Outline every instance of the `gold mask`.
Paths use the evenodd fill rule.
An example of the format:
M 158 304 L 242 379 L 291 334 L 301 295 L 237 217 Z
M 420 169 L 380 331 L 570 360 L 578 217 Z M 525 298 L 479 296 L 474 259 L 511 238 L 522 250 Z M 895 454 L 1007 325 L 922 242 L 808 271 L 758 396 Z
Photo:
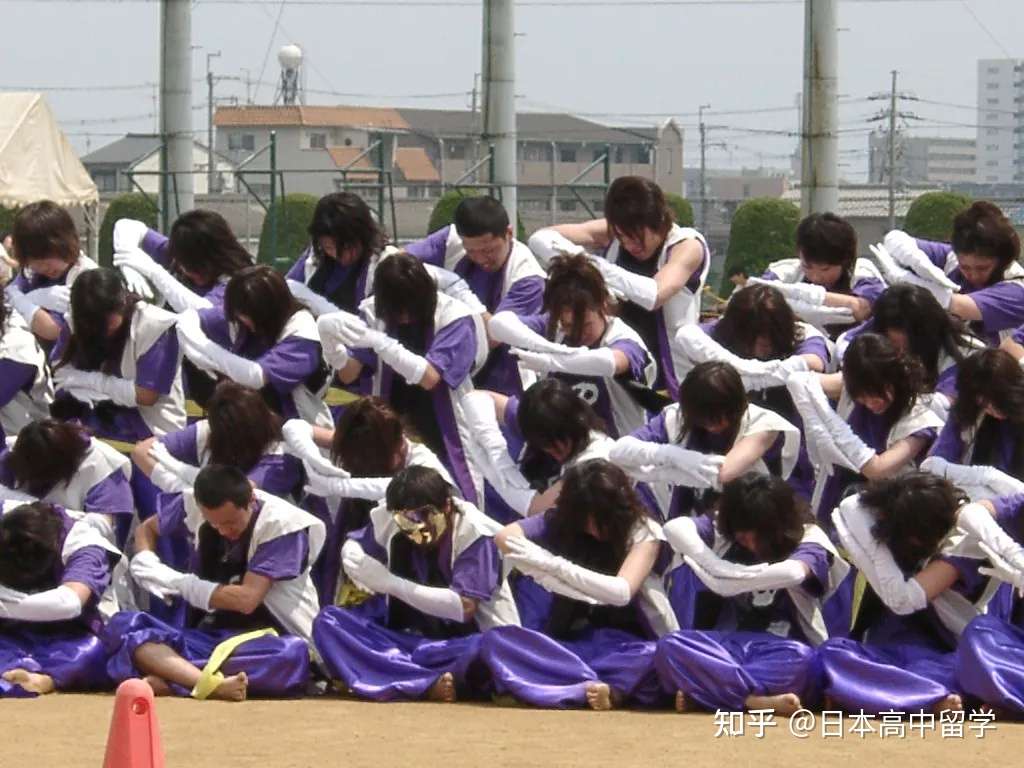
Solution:
M 444 510 L 439 509 L 433 505 L 427 505 L 419 508 L 393 511 L 392 516 L 400 531 L 418 546 L 428 546 L 437 542 L 444 534 L 447 529 L 447 520 Z

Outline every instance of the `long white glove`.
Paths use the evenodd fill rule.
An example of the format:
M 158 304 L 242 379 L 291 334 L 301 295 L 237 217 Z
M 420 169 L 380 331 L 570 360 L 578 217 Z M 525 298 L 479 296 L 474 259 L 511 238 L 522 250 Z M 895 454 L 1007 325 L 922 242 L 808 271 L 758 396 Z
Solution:
M 176 313 L 192 309 L 198 310 L 213 307 L 209 300 L 196 294 L 179 281 L 161 265 L 141 249 L 137 248 L 129 251 L 115 252 L 113 259 L 114 266 L 122 270 L 127 279 L 130 272 L 134 271 L 151 282 Z
M 156 295 L 151 285 L 144 276 L 132 267 L 126 265 L 118 267 L 124 279 L 128 291 L 137 295 L 144 300 L 148 302 L 153 302 Z
M 674 484 L 699 489 L 720 487 L 719 475 L 725 457 L 714 454 L 705 454 L 672 444 L 662 444 L 645 441 L 627 435 L 617 440 L 610 451 L 609 460 L 626 468 L 635 467 L 643 468 L 649 465 L 660 465 L 669 467 L 677 473 Z
M 706 544 L 699 534 L 694 519 L 686 517 L 680 517 L 667 522 L 663 528 L 665 536 L 675 552 L 696 562 L 705 572 L 715 576 L 741 579 L 750 578 L 763 570 L 763 566 L 745 566 L 721 558 Z
M 487 308 L 479 299 L 464 279 L 455 272 L 428 264 L 423 264 L 428 272 L 434 279 L 439 290 L 447 295 L 460 301 L 467 305 L 473 314 L 482 314 L 487 312 Z
M 697 363 L 712 361 L 729 363 L 741 376 L 747 389 L 765 389 L 772 386 L 783 386 L 790 373 L 808 370 L 807 362 L 800 356 L 793 356 L 785 360 L 774 360 L 764 361 L 741 357 L 728 350 L 696 325 L 689 324 L 681 327 L 675 337 L 676 342 L 684 351 L 690 359 Z
M 160 465 L 181 479 L 189 487 L 193 486 L 200 471 L 200 468 L 179 460 L 171 455 L 166 446 L 158 440 L 152 443 L 148 452 L 149 457 L 153 459 Z
M 979 546 L 988 558 L 990 565 L 979 567 L 978 571 L 982 574 L 1010 584 L 1017 589 L 1018 596 L 1024 596 L 1024 572 L 1007 562 L 991 547 L 984 542 L 979 542 Z
M 889 548 L 877 542 L 870 530 L 874 519 L 861 507 L 858 496 L 851 496 L 844 500 L 831 515 L 838 537 L 855 565 L 863 574 L 884 604 L 897 615 L 907 615 L 926 608 L 928 603 L 927 596 L 919 582 L 913 578 L 907 579 L 893 557 Z
M 197 352 L 202 361 L 213 365 L 216 371 L 221 373 L 240 384 L 255 389 L 261 389 L 265 384 L 265 376 L 262 368 L 257 362 L 237 355 L 221 347 L 206 336 L 202 329 L 198 315 L 194 310 L 189 310 L 178 315 L 177 333 L 186 355 L 193 359 L 193 351 Z M 202 364 L 197 359 L 193 361 Z
M 149 229 L 148 225 L 141 221 L 126 218 L 117 220 L 114 224 L 112 238 L 114 252 L 122 252 L 132 250 L 140 247 Z
M 924 251 L 918 246 L 916 240 L 908 234 L 899 230 L 893 230 L 885 235 L 883 245 L 874 247 L 883 249 L 900 265 L 913 272 L 922 278 L 930 281 L 955 292 L 959 290 L 959 286 L 948 278 L 942 270 L 934 264 Z
M 534 233 L 528 240 L 528 246 L 546 270 L 553 259 L 559 256 L 572 256 L 587 253 L 583 247 L 572 242 L 553 229 L 541 229 Z
M 358 543 L 348 540 L 342 548 L 342 564 L 347 575 L 358 585 L 368 587 L 370 591 L 380 594 L 389 594 L 423 613 L 458 623 L 464 622 L 464 609 L 460 596 L 451 589 L 425 586 L 393 575 L 386 567 L 374 558 L 367 556 Z
M 320 294 L 314 291 L 302 282 L 287 278 L 286 282 L 292 295 L 306 306 L 315 317 L 341 311 L 336 305 Z
M 385 497 L 387 488 L 391 481 L 392 477 L 359 478 L 324 475 L 311 468 L 306 468 L 307 480 L 304 490 L 308 493 L 326 498 L 331 497 L 352 498 L 376 501 Z
M 690 556 L 685 556 L 684 560 L 691 568 L 700 580 L 712 591 L 721 596 L 728 597 L 750 592 L 789 588 L 799 586 L 807 577 L 806 565 L 794 560 L 787 560 L 765 565 L 763 569 L 749 576 L 720 576 L 709 572 Z
M 832 307 L 824 305 L 815 305 L 793 299 L 787 299 L 789 306 L 803 320 L 819 328 L 831 325 L 844 325 L 856 323 L 852 310 L 846 307 Z
M 350 358 L 350 351 L 359 341 L 368 328 L 365 322 L 356 315 L 340 310 L 337 310 L 320 315 L 317 321 L 318 330 L 325 358 L 335 371 L 344 368 Z
M 988 466 L 971 466 L 951 463 L 939 456 L 932 455 L 925 459 L 920 465 L 920 469 L 946 479 L 958 486 L 990 489 L 992 496 L 1003 496 L 1024 492 L 1024 483 L 994 467 Z
M 609 289 L 649 311 L 654 310 L 657 303 L 658 293 L 658 287 L 655 279 L 634 273 L 619 266 L 602 257 L 592 256 L 588 260 L 597 267 L 602 274 Z
M 543 373 L 553 372 L 607 378 L 613 378 L 616 374 L 616 359 L 612 348 L 603 347 L 594 349 L 579 348 L 570 354 L 555 354 L 512 348 L 511 352 L 525 368 Z
M 367 327 L 354 346 L 372 348 L 380 360 L 392 368 L 394 372 L 401 376 L 410 384 L 417 385 L 421 382 L 427 370 L 429 363 L 425 358 L 410 351 L 397 340 L 380 331 Z
M 101 373 L 97 371 L 84 371 L 68 366 L 62 366 L 54 373 L 54 381 L 59 387 L 73 392 L 80 389 L 102 394 L 105 399 L 113 401 L 117 405 L 132 408 L 137 407 L 136 391 L 135 384 L 130 380 Z
M 28 595 L 17 601 L 0 600 L 0 618 L 36 622 L 46 622 L 65 621 L 78 617 L 82 611 L 82 603 L 78 595 L 69 587 L 62 585 L 46 591 Z
M 31 326 L 33 317 L 40 308 L 36 303 L 25 294 L 11 281 L 4 289 L 7 300 L 11 307 L 20 314 L 30 328 Z
M 555 354 L 569 354 L 578 348 L 551 341 L 540 335 L 524 324 L 514 312 L 506 310 L 494 314 L 488 324 L 488 331 L 493 339 L 513 347 L 531 351 Z
M 562 557 L 553 554 L 523 537 L 509 537 L 506 541 L 508 552 L 505 557 L 516 567 L 524 565 L 528 568 L 548 573 L 578 593 L 586 595 L 598 603 L 615 606 L 625 606 L 631 601 L 632 595 L 629 584 L 624 578 L 600 573 L 580 566 Z
M 207 612 L 211 610 L 210 601 L 214 592 L 220 584 L 202 579 L 194 574 L 184 574 L 178 586 L 181 596 L 187 602 L 195 607 Z
M 887 282 L 891 285 L 902 283 L 913 284 L 924 288 L 930 292 L 944 309 L 949 309 L 954 291 L 932 280 L 920 276 L 898 264 L 886 250 L 877 246 L 871 246 L 870 249 L 874 255 Z
M 0 483 L 0 501 L 13 501 L 11 502 L 33 503 L 39 500 L 38 498 L 9 487 Z
M 832 409 L 824 392 L 817 374 L 807 373 L 793 373 L 787 381 L 787 388 L 793 397 L 794 403 L 802 417 L 808 442 L 815 441 L 819 458 L 859 472 L 868 461 L 877 454 L 855 434 L 850 426 Z
M 1005 561 L 1016 571 L 1024 571 L 1024 548 L 1005 532 L 988 510 L 980 504 L 970 503 L 961 507 L 957 514 L 957 527 L 962 532 L 984 544 L 1001 559 Z
M 536 493 L 529 485 L 509 451 L 507 443 L 498 423 L 493 401 L 485 392 L 474 391 L 463 396 L 460 401 L 470 438 L 469 447 L 474 463 L 508 505 L 520 514 L 525 516 Z
M 143 550 L 136 554 L 129 563 L 129 570 L 135 582 L 141 587 L 161 600 L 166 601 L 180 594 L 180 584 L 186 575 L 165 565 L 153 551 Z
M 312 470 L 323 476 L 346 478 L 350 477 L 350 473 L 325 458 L 316 444 L 313 437 L 313 426 L 302 419 L 290 419 L 282 426 L 282 435 L 287 446 L 301 460 L 308 470 Z
M 825 302 L 827 291 L 824 286 L 806 282 L 790 283 L 777 280 L 771 280 L 760 278 L 752 277 L 748 279 L 748 283 L 767 285 L 776 289 L 782 293 L 788 301 L 795 300 L 814 306 L 821 306 Z
M 65 285 L 54 285 L 48 287 L 36 289 L 25 294 L 25 298 L 41 308 L 65 315 L 70 309 L 70 288 Z

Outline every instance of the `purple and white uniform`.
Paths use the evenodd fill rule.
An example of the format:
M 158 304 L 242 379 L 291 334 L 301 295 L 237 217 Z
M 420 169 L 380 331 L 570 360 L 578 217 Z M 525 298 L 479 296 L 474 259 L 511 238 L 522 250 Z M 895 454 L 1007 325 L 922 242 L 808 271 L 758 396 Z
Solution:
M 15 435 L 28 423 L 48 418 L 50 404 L 53 398 L 53 389 L 45 354 L 37 340 L 18 313 L 12 312 L 7 316 L 0 338 L 0 427 L 6 435 Z
M 439 676 L 450 671 L 459 687 L 471 686 L 473 693 L 480 693 L 466 677 L 470 666 L 477 660 L 482 631 L 519 623 L 519 617 L 493 537 L 501 528 L 472 505 L 453 498 L 456 510 L 451 527 L 444 533 L 435 548 L 418 548 L 401 532 L 384 502 L 371 511 L 369 524 L 349 537 L 360 545 L 366 555 L 386 565 L 393 575 L 425 586 L 450 590 L 463 598 L 477 602 L 472 620 L 460 623 L 428 615 L 391 596 L 378 595 L 354 608 L 326 607 L 314 622 L 314 643 L 331 677 L 340 679 L 359 696 L 378 701 L 422 698 Z
M 61 285 L 67 286 L 69 290 L 79 275 L 86 271 L 97 268 L 99 265 L 81 251 L 78 258 L 63 275 L 55 279 L 48 278 L 41 274 L 35 272 L 27 267 L 23 267 L 13 280 L 12 284 L 26 294 L 37 289 Z M 46 309 L 55 322 L 62 321 L 65 315 Z
M 192 629 L 175 628 L 146 613 L 124 612 L 114 617 L 107 626 L 108 641 L 115 649 L 107 669 L 116 682 L 139 674 L 132 657 L 136 649 L 145 642 L 168 644 L 195 666 L 203 668 L 217 645 L 237 633 L 270 626 L 278 629 L 283 635 L 257 638 L 239 647 L 220 669 L 226 676 L 243 671 L 249 676 L 249 691 L 256 696 L 303 696 L 308 682 L 313 620 L 320 608 L 309 570 L 321 551 L 324 538 L 323 525 L 309 514 L 280 499 L 256 490 L 256 500 L 248 527 L 237 540 L 227 540 L 206 523 L 191 491 L 163 496 L 158 514 L 158 529 L 161 537 L 184 537 L 192 543 L 192 571 L 201 578 L 223 584 L 239 583 L 249 571 L 265 577 L 273 582 L 260 607 L 248 615 L 218 609 L 207 613 L 192 611 Z M 187 695 L 187 690 L 171 685 L 177 695 Z
M 60 517 L 62 525 L 60 544 L 62 555 L 49 583 L 39 589 L 50 589 L 69 582 L 84 584 L 93 593 L 79 617 L 71 621 L 39 623 L 0 619 L 0 673 L 18 668 L 51 676 L 59 691 L 109 690 L 111 682 L 106 673 L 108 655 L 101 638 L 104 620 L 118 609 L 112 585 L 114 568 L 123 567 L 120 554 L 82 514 L 55 507 L 53 512 Z M 0 679 L 0 698 L 32 695 L 17 686 Z M 4 501 L 0 506 L 0 515 L 22 506 L 17 502 Z
M 951 417 L 941 429 L 929 453 L 938 456 L 953 464 L 992 466 L 1013 476 L 1018 476 L 1021 458 L 1017 456 L 1020 449 L 1020 435 L 1018 427 L 1007 420 L 995 419 L 982 413 L 975 424 L 962 430 Z
M 360 303 L 372 293 L 372 272 L 379 255 L 375 255 L 344 267 L 339 261 L 325 256 L 318 257 L 311 245 L 303 252 L 286 275 L 287 279 L 301 282 L 330 301 L 340 309 L 352 313 L 357 313 Z
M 281 441 L 268 446 L 266 451 L 256 464 L 245 472 L 254 485 L 269 494 L 290 500 L 301 490 L 305 475 L 300 458 L 286 452 L 286 445 Z M 210 427 L 208 421 L 200 420 L 179 431 L 165 435 L 160 440 L 174 458 L 195 467 L 205 467 L 209 461 L 209 449 Z
M 968 283 L 960 271 L 957 256 L 948 243 L 915 238 L 916 243 L 934 265 L 943 270 L 950 280 L 960 286 L 960 294 L 971 297 L 982 316 L 982 321 L 971 324 L 974 331 L 992 345 L 998 345 L 999 341 L 1024 322 L 1024 268 L 1015 260 L 1005 269 L 1002 280 L 989 286 L 975 287 Z
M 372 394 L 388 401 L 395 410 L 412 421 L 414 429 L 448 469 L 465 499 L 474 503 L 482 498 L 482 482 L 468 460 L 467 443 L 469 438 L 460 401 L 461 396 L 473 389 L 472 374 L 481 367 L 488 353 L 486 334 L 480 316 L 474 315 L 464 303 L 438 292 L 433 325 L 428 328 L 405 326 L 387 328 L 376 318 L 373 296 L 359 307 L 368 324 L 398 340 L 411 351 L 424 357 L 440 373 L 441 381 L 430 391 L 405 381 L 379 359 L 372 349 L 354 349 L 351 355 L 373 372 Z
M 615 438 L 630 433 L 646 422 L 649 414 L 630 393 L 629 386 L 653 388 L 657 375 L 656 363 L 640 335 L 619 317 L 608 317 L 604 335 L 591 348 L 609 348 L 623 353 L 628 358 L 629 368 L 624 374 L 610 378 L 563 373 L 549 374 L 569 383 L 578 396 L 591 407 L 606 426 L 609 436 Z M 546 336 L 550 316 L 545 313 L 520 318 L 524 325 L 541 336 Z M 559 328 L 553 340 L 558 343 L 566 343 L 564 333 Z
M 140 248 L 165 269 L 170 270 L 172 265 L 168 252 L 169 238 L 154 229 L 148 229 L 141 242 Z M 174 276 L 192 292 L 206 299 L 216 307 L 222 308 L 224 304 L 224 296 L 229 276 L 222 276 L 212 284 L 201 286 L 191 282 L 182 275 Z
M 520 701 L 539 707 L 562 708 L 586 706 L 586 685 L 596 681 L 605 682 L 624 699 L 645 707 L 662 703 L 665 697 L 652 667 L 656 639 L 679 628 L 669 604 L 662 578 L 671 556 L 660 525 L 645 517 L 631 533 L 629 547 L 649 542 L 659 542 L 662 550 L 653 568 L 630 603 L 622 607 L 585 603 L 548 593 L 530 579 L 520 578 L 517 589 L 523 623 L 522 627 L 502 627 L 486 633 L 481 644 L 481 657 L 490 670 L 498 693 L 508 693 Z M 526 538 L 557 554 L 549 534 L 551 511 L 518 521 Z M 604 561 L 594 569 L 614 574 L 619 564 Z
M 699 323 L 701 298 L 711 264 L 711 252 L 703 235 L 694 229 L 673 225 L 659 253 L 653 258 L 642 261 L 636 259 L 623 248 L 617 239 L 612 241 L 604 255 L 607 260 L 629 271 L 651 278 L 668 262 L 672 248 L 685 240 L 694 239 L 699 241 L 703 250 L 703 258 L 700 267 L 695 271 L 686 285 L 656 310 L 650 311 L 627 301 L 620 306 L 620 317 L 640 334 L 648 348 L 656 354 L 659 372 L 657 386 L 668 390 L 670 397 L 676 399 L 686 363 L 674 340 L 676 333 L 682 325 Z
M 466 257 L 462 241 L 454 225 L 448 225 L 424 239 L 407 245 L 404 250 L 427 264 L 450 271 L 462 278 L 491 315 L 504 311 L 511 311 L 522 319 L 539 312 L 542 306 L 546 275 L 528 246 L 517 240 L 512 241 L 504 267 L 496 272 L 487 272 Z M 524 386 L 518 365 L 509 352 L 508 345 L 501 345 L 491 350 L 485 365 L 474 378 L 477 387 L 509 395 L 520 394 Z
M 693 627 L 697 595 L 706 589 L 685 564 L 672 573 L 672 604 L 684 628 L 659 640 L 655 663 L 660 677 L 667 689 L 683 691 L 688 698 L 709 709 L 743 710 L 747 696 L 796 693 L 805 706 L 813 705 L 821 691 L 815 668 L 816 654 L 814 648 L 830 637 L 824 610 L 825 601 L 838 589 L 850 570 L 824 532 L 815 525 L 807 525 L 798 547 L 785 559 L 803 563 L 810 573 L 799 586 L 775 590 L 762 590 L 716 599 L 717 616 L 711 627 Z M 710 516 L 704 515 L 694 520 L 700 538 L 720 556 L 727 559 L 734 546 L 717 531 Z
M 235 354 L 258 363 L 263 373 L 265 384 L 262 391 L 279 404 L 276 409 L 285 419 L 298 418 L 320 426 L 330 427 L 334 424 L 323 398 L 329 385 L 329 371 L 324 361 L 316 321 L 308 310 L 302 309 L 294 313 L 287 321 L 278 338 L 271 344 L 258 338 L 244 327 L 227 319 L 223 309 L 214 308 L 199 311 L 202 330 L 210 339 Z
M 871 261 L 865 258 L 857 258 L 855 262 L 849 288 L 844 290 L 837 287 L 827 288 L 829 292 L 843 293 L 865 299 L 872 305 L 885 289 L 886 285 L 882 275 Z M 766 280 L 776 280 L 786 283 L 797 283 L 808 282 L 798 257 L 776 261 L 770 264 L 761 277 Z

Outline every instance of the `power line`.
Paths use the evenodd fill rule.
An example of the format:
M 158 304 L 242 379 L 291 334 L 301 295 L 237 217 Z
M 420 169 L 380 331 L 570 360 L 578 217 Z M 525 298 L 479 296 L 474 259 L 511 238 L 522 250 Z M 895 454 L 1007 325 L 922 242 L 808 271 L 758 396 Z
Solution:
M 961 4 L 977 24 L 1002 52 L 1006 58 L 1014 58 L 1005 47 L 983 23 L 974 11 L 965 0 L 961 0 Z

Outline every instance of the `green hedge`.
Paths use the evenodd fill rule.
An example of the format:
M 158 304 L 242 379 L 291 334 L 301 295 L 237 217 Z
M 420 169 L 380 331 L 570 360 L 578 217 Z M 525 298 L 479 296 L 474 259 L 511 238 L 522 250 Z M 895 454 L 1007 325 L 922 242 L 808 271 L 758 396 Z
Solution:
M 117 220 L 124 218 L 134 219 L 145 222 L 150 228 L 156 229 L 158 225 L 158 213 L 153 202 L 142 193 L 127 193 L 114 198 L 108 206 L 100 227 L 98 247 L 100 263 L 105 266 L 110 266 L 113 252 L 112 235 L 114 225 Z
M 675 223 L 684 227 L 693 227 L 695 221 L 693 208 L 690 202 L 681 196 L 673 193 L 665 193 L 666 202 L 673 211 L 675 218 Z
M 308 227 L 313 217 L 318 198 L 309 194 L 293 193 L 276 200 L 264 219 L 260 237 L 257 261 L 263 264 L 268 264 L 280 271 L 286 271 L 294 262 L 309 243 Z M 271 222 L 277 220 L 276 245 L 271 242 Z
M 971 205 L 972 199 L 966 195 L 949 192 L 927 192 L 914 199 L 904 220 L 903 229 L 912 236 L 929 240 L 950 241 L 955 216 Z
M 484 193 L 478 190 L 459 190 L 455 189 L 445 193 L 440 197 L 430 215 L 426 234 L 432 233 L 453 223 L 455 210 L 464 197 L 478 196 Z M 525 243 L 526 233 L 520 216 L 517 222 L 517 239 Z
M 781 259 L 793 257 L 795 253 L 796 230 L 800 219 L 800 210 L 794 203 L 776 198 L 752 198 L 742 203 L 737 209 L 731 224 L 728 250 L 723 272 L 722 292 L 729 290 L 728 274 L 735 267 L 742 267 L 751 275 L 760 275 L 769 263 Z
M 13 228 L 14 219 L 17 213 L 17 209 L 7 208 L 0 205 L 0 232 L 10 232 Z

